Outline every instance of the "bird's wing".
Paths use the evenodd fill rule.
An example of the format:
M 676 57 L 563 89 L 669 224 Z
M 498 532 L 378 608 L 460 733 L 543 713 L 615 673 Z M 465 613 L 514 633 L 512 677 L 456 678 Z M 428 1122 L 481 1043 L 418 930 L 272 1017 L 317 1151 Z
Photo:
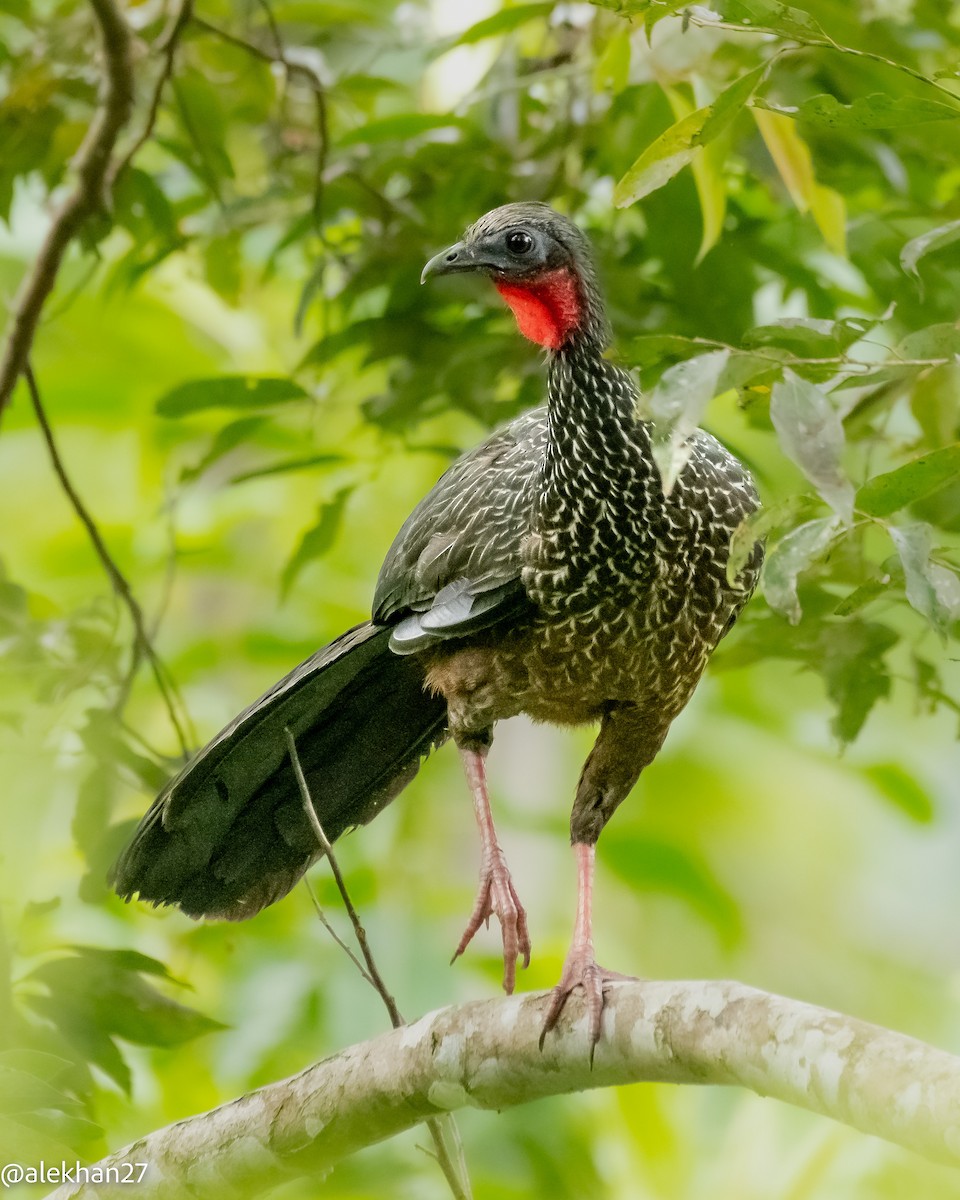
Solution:
M 412 653 L 440 640 L 467 635 L 526 609 L 530 605 L 521 583 L 522 540 L 530 528 L 535 474 L 543 455 L 547 437 L 547 411 L 543 408 L 529 411 L 492 435 L 485 443 L 456 460 L 404 523 L 383 564 L 374 598 L 373 621 L 394 625 L 391 647 L 401 653 Z

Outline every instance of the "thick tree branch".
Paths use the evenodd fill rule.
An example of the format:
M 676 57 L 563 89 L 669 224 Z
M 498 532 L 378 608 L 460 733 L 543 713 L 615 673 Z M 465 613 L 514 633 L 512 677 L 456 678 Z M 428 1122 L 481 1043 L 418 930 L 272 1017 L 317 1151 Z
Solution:
M 52 290 L 67 247 L 88 217 L 106 204 L 105 187 L 112 154 L 118 137 L 131 113 L 134 96 L 134 78 L 131 59 L 132 35 L 117 0 L 89 0 L 99 26 L 106 67 L 101 90 L 100 102 L 83 143 L 74 161 L 78 181 L 54 217 L 37 258 L 25 279 L 15 302 L 0 367 L 0 418 L 8 404 L 14 388 L 27 363 L 43 306 Z
M 102 1163 L 148 1162 L 137 1200 L 174 1196 L 180 1187 L 192 1196 L 225 1199 L 276 1185 L 295 1175 L 323 1171 L 345 1157 L 438 1114 L 467 1106 L 499 1110 L 550 1095 L 644 1081 L 738 1085 L 816 1112 L 944 1162 L 960 1166 L 960 1059 L 909 1037 L 834 1012 L 730 982 L 647 982 L 612 984 L 592 1070 L 590 1066 L 586 1015 L 577 996 L 570 1002 L 570 1015 L 539 1051 L 538 1042 L 547 993 L 472 1003 L 431 1013 L 415 1023 L 347 1049 L 289 1079 L 262 1088 L 221 1107 L 159 1130 Z M 49 1200 L 97 1196 L 97 1185 L 60 1187 Z

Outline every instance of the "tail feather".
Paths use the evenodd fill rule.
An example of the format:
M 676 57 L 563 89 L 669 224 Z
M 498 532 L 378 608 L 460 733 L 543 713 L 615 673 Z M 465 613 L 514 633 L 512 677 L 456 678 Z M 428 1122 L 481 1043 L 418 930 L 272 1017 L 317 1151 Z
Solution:
M 121 896 L 180 906 L 188 915 L 243 919 L 285 895 L 318 855 L 316 837 L 303 809 L 284 730 L 291 729 L 318 818 L 331 842 L 347 828 L 368 822 L 413 779 L 423 758 L 446 738 L 446 701 L 423 691 L 423 673 L 416 661 L 389 650 L 390 629 L 366 624 L 349 631 L 306 661 L 235 719 L 176 777 L 154 803 L 112 870 L 111 881 Z

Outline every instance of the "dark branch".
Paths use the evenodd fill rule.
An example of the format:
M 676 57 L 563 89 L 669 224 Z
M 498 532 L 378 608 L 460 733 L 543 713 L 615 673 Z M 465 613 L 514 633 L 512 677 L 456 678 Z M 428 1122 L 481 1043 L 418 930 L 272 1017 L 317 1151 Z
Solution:
M 154 648 L 146 626 L 143 612 L 129 584 L 110 552 L 97 525 L 69 476 L 45 410 L 31 365 L 27 360 L 23 372 L 35 413 L 46 445 L 53 469 L 70 505 L 86 531 L 95 552 L 110 581 L 115 593 L 128 610 L 134 629 L 134 643 L 127 678 L 121 686 L 121 695 L 125 696 L 132 678 L 145 657 L 149 663 L 184 757 L 188 756 L 190 749 L 186 733 L 177 709 L 177 701 L 165 668 Z
M 117 139 L 131 112 L 134 95 L 134 80 L 131 58 L 132 35 L 116 0 L 90 0 L 100 31 L 106 66 L 99 104 L 75 161 L 77 183 L 54 217 L 35 262 L 23 282 L 13 308 L 9 331 L 0 364 L 0 418 L 6 409 L 16 384 L 27 364 L 43 307 L 53 288 L 67 248 L 89 216 L 109 206 L 107 190 L 109 166 Z

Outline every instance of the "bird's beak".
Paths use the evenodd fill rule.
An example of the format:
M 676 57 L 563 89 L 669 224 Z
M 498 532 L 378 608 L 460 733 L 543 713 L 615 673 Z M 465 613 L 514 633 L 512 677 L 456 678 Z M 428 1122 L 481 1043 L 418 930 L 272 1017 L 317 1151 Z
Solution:
M 491 265 L 478 256 L 474 249 L 463 242 L 459 242 L 436 255 L 427 262 L 421 274 L 421 284 L 425 283 L 428 277 L 478 269 Z

